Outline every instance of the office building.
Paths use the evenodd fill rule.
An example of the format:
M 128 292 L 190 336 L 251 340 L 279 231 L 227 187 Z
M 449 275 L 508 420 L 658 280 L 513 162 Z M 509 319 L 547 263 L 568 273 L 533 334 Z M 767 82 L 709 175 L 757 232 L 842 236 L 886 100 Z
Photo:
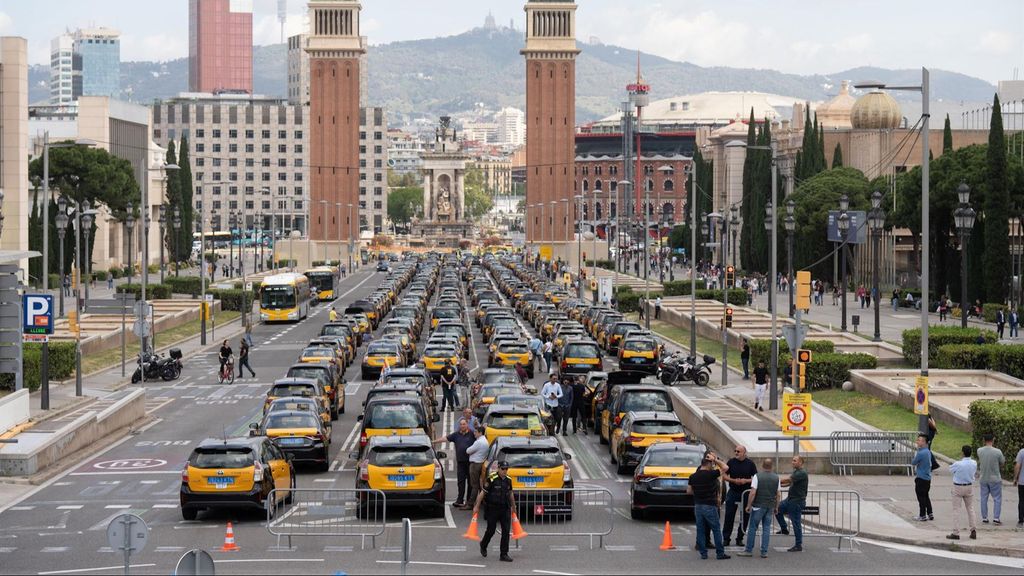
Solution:
M 77 100 L 81 96 L 106 96 L 116 99 L 120 93 L 120 35 L 118 31 L 106 28 L 77 29 L 72 35 L 73 45 L 73 98 Z
M 207 93 L 230 92 L 252 94 L 253 88 L 253 0 L 189 0 L 189 91 Z
M 388 193 L 387 174 L 389 154 L 389 143 L 387 131 L 387 121 L 384 109 L 380 107 L 360 108 L 359 151 L 359 161 L 360 165 L 359 186 L 360 229 L 376 233 L 383 232 L 387 216 L 387 207 Z
M 388 133 L 388 165 L 396 174 L 419 174 L 422 166 L 421 154 L 425 151 L 423 143 L 416 134 L 397 129 L 390 129 Z
M 495 116 L 495 121 L 497 125 L 497 142 L 501 145 L 510 148 L 516 148 L 524 144 L 526 135 L 525 116 L 524 111 L 511 107 L 506 107 L 499 111 Z
M 70 34 L 62 34 L 51 40 L 50 83 L 50 103 L 56 105 L 67 105 L 72 103 L 74 99 L 73 92 L 73 41 Z

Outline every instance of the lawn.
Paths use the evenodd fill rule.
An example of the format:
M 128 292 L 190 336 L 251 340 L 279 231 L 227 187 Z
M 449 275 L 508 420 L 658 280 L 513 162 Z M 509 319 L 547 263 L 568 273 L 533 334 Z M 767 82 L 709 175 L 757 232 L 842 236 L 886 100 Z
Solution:
M 650 320 L 651 330 L 656 333 L 681 344 L 688 348 L 690 340 L 690 329 L 681 328 L 659 320 Z M 715 357 L 716 361 L 720 363 L 722 358 L 722 342 L 714 340 L 698 335 L 697 340 L 697 349 L 702 354 L 708 354 Z M 742 364 L 740 360 L 740 351 L 730 347 L 728 361 L 729 366 L 742 371 Z M 625 315 L 628 319 L 642 323 L 638 318 L 638 314 L 630 313 Z
M 918 430 L 918 415 L 896 404 L 878 399 L 869 395 L 854 391 L 848 392 L 837 389 L 813 391 L 813 400 L 831 409 L 843 411 L 854 418 L 884 431 L 911 431 Z M 971 434 L 937 421 L 938 431 L 933 442 L 933 448 L 936 452 L 956 460 L 961 457 L 961 446 L 972 444 Z
M 84 355 L 82 359 L 83 374 L 90 374 L 96 371 L 119 365 L 121 361 L 121 349 L 119 344 L 113 348 L 94 354 Z M 161 347 L 175 344 L 195 336 L 200 333 L 200 320 L 196 319 L 171 329 L 160 331 L 155 341 L 156 346 Z M 125 356 L 128 372 L 134 371 L 135 359 L 139 351 L 139 339 L 130 334 L 126 338 Z M 215 315 L 216 326 L 220 326 L 239 318 L 241 313 L 237 311 L 218 311 Z

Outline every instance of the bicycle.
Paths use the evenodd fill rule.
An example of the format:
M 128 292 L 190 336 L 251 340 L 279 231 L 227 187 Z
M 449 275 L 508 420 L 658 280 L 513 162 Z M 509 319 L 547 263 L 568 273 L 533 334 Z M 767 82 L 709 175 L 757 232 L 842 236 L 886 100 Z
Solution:
M 233 358 L 229 357 L 223 361 L 219 374 L 219 383 L 223 385 L 224 383 L 233 384 L 235 380 L 233 368 Z

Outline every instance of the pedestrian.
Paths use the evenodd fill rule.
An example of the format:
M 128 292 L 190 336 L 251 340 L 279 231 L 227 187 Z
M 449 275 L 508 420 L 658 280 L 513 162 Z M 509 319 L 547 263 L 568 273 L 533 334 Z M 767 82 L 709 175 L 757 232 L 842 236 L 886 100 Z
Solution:
M 248 347 L 252 348 L 253 344 L 252 333 L 252 328 L 251 324 L 246 326 L 243 336 L 243 338 Z
M 727 463 L 727 469 L 723 473 L 728 489 L 726 496 L 724 529 L 725 546 L 729 546 L 731 542 L 731 536 L 737 510 L 741 510 L 740 521 L 737 525 L 736 538 L 736 546 L 743 546 L 745 528 L 749 517 L 742 503 L 742 494 L 750 485 L 754 476 L 757 472 L 756 464 L 751 460 L 747 458 L 747 449 L 741 445 L 736 445 L 733 457 Z
M 934 520 L 933 508 L 929 495 L 932 477 L 932 460 L 933 456 L 928 446 L 926 434 L 919 434 L 916 441 L 917 451 L 911 463 L 915 470 L 915 492 L 919 507 L 919 514 L 914 519 L 918 521 L 925 521 Z
M 554 370 L 552 362 L 553 356 L 553 350 L 554 346 L 552 340 L 549 338 L 545 338 L 543 349 L 543 355 L 545 362 L 545 368 L 549 373 L 553 373 Z
M 548 382 L 545 383 L 541 391 L 541 395 L 548 409 L 552 414 L 555 425 L 554 433 L 557 434 L 559 429 L 559 425 L 561 421 L 559 410 L 559 400 L 563 395 L 563 390 L 554 373 L 551 373 Z
M 785 535 L 789 534 L 786 516 L 788 516 L 793 525 L 793 531 L 795 540 L 794 546 L 788 549 L 789 552 L 802 552 L 803 531 L 802 526 L 802 515 L 806 502 L 809 480 L 808 474 L 804 468 L 804 457 L 795 454 L 791 461 L 793 472 L 786 478 L 781 481 L 783 486 L 789 486 L 787 497 L 780 505 L 776 516 L 780 529 L 776 534 Z
M 991 496 L 993 504 L 993 523 L 1001 526 L 1001 511 L 1002 489 L 1001 470 L 1005 463 L 1005 457 L 1002 451 L 994 446 L 994 435 L 986 432 L 983 436 L 984 446 L 978 448 L 977 455 L 979 472 L 980 504 L 982 523 L 988 525 L 988 501 Z
M 1004 331 L 1006 323 L 1006 316 L 1005 312 L 1001 309 L 997 310 L 995 320 L 998 337 L 1001 341 L 1004 337 Z
M 525 385 L 529 379 L 529 375 L 525 368 L 522 366 L 521 362 L 516 362 L 514 369 L 521 383 Z
M 1009 315 L 1010 337 L 1012 340 L 1018 337 L 1019 316 L 1017 310 L 1013 309 Z
M 571 385 L 573 398 L 571 411 L 572 415 L 573 433 L 577 432 L 578 427 L 581 427 L 584 435 L 587 435 L 587 424 L 585 414 L 585 400 L 587 392 L 583 376 L 578 376 Z
M 563 436 L 568 436 L 568 423 L 573 420 L 572 416 L 574 412 L 573 404 L 574 396 L 572 385 L 567 384 L 562 386 L 563 395 L 558 398 L 558 407 L 560 419 L 560 427 Z
M 659 294 L 656 299 L 655 304 L 655 318 L 656 320 L 660 319 L 660 315 L 662 304 L 662 298 Z
M 114 280 L 113 275 L 108 273 L 107 278 L 107 284 L 108 290 L 113 290 L 114 284 Z M 70 287 L 70 278 L 66 281 L 68 282 L 68 286 Z M 1011 336 L 1012 334 L 1012 329 L 1011 331 Z
M 701 559 L 707 559 L 707 531 L 709 527 L 713 536 L 717 559 L 722 560 L 731 558 L 725 552 L 721 527 L 719 522 L 720 490 L 720 476 L 729 470 L 727 463 L 718 458 L 713 452 L 709 452 L 703 458 L 699 469 L 690 476 L 687 488 L 687 493 L 693 496 L 697 536 L 697 548 Z
M 962 448 L 962 458 L 950 466 L 953 477 L 953 485 L 951 490 L 953 509 L 953 530 L 951 534 L 947 535 L 947 539 L 954 540 L 959 540 L 960 516 L 962 512 L 961 508 L 966 508 L 967 520 L 970 531 L 969 539 L 977 540 L 976 525 L 973 502 L 973 484 L 978 472 L 977 463 L 971 458 L 972 452 L 971 446 L 965 444 Z
M 744 337 L 742 346 L 741 357 L 740 356 L 743 369 L 743 380 L 749 380 L 749 370 L 750 348 L 748 339 Z
M 329 312 L 329 321 L 331 322 L 335 322 L 339 316 L 335 307 L 331 307 L 331 308 Z
M 646 300 L 642 295 L 638 299 L 639 320 L 643 320 L 645 312 L 646 304 Z
M 473 415 L 471 407 L 467 406 L 462 409 L 462 416 L 458 419 L 465 419 L 467 422 L 471 431 L 477 427 L 482 425 L 478 419 Z M 453 425 L 452 432 L 455 432 L 459 430 L 459 423 L 457 420 Z
M 476 439 L 470 428 L 468 419 L 460 418 L 458 422 L 458 430 L 444 437 L 434 440 L 432 444 L 439 444 L 450 441 L 455 447 L 456 455 L 457 487 L 458 491 L 456 500 L 453 506 L 457 508 L 465 508 L 467 500 L 465 500 L 467 485 L 470 474 L 470 464 L 467 450 L 475 443 Z
M 940 322 L 945 322 L 948 310 L 948 306 L 946 297 L 944 295 L 940 297 L 938 307 Z
M 1017 529 L 1020 530 L 1024 529 L 1024 475 L 1022 475 L 1022 468 L 1024 468 L 1024 447 L 1018 451 L 1015 460 L 1013 482 L 1017 487 L 1018 495 L 1018 516 Z
M 508 554 L 511 531 L 511 515 L 516 506 L 512 483 L 508 475 L 508 462 L 500 461 L 497 467 L 497 471 L 490 474 L 486 483 L 482 486 L 473 510 L 474 515 L 478 515 L 482 503 L 484 507 L 484 516 L 487 523 L 486 529 L 480 544 L 480 551 L 482 556 L 487 557 L 488 546 L 499 524 L 502 530 L 500 545 L 500 560 L 506 562 L 514 561 Z
M 772 516 L 778 513 L 780 497 L 780 488 L 781 484 L 779 476 L 773 472 L 773 459 L 765 458 L 762 462 L 762 470 L 755 475 L 752 479 L 746 503 L 746 511 L 750 514 L 750 518 L 747 529 L 747 542 L 744 550 L 737 555 L 751 557 L 759 527 L 761 532 L 760 558 L 767 558 L 771 532 Z
M 478 424 L 471 427 L 474 435 L 474 443 L 467 449 L 467 453 L 469 460 L 469 493 L 466 500 L 466 509 L 469 509 L 477 499 L 480 492 L 482 480 L 482 467 L 486 457 L 489 447 L 486 436 L 484 434 L 484 428 Z
M 762 403 L 767 391 L 769 373 L 762 359 L 758 364 L 754 371 L 754 392 L 755 396 L 754 401 L 754 408 L 763 412 L 764 410 Z
M 70 288 L 71 284 L 70 277 L 65 274 L 62 279 L 62 288 L 64 296 L 70 296 Z
M 536 364 L 541 360 L 543 348 L 543 343 L 535 334 L 530 339 L 528 345 L 531 355 L 531 362 L 533 365 L 534 370 L 536 370 Z M 546 365 L 543 370 L 548 371 L 549 369 Z
M 446 408 L 453 413 L 459 406 L 455 388 L 457 377 L 457 373 L 451 359 L 447 359 L 445 364 L 440 373 L 440 377 L 443 397 L 442 401 L 441 412 L 444 412 Z
M 249 363 L 249 358 L 250 346 L 244 337 L 240 340 L 239 361 L 238 366 L 239 372 L 238 376 L 240 379 L 243 375 L 243 367 L 248 369 L 250 371 L 252 378 L 256 376 L 254 371 Z
M 892 293 L 891 304 L 894 312 L 898 312 L 899 302 L 899 288 L 894 288 Z

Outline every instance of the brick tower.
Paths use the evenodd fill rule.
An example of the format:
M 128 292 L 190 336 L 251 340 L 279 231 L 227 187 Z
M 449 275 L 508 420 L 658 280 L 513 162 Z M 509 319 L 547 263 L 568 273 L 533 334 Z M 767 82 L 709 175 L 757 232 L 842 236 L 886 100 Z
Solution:
M 360 57 L 365 50 L 360 39 L 360 2 L 356 0 L 312 0 L 308 3 L 311 28 L 306 47 L 310 57 L 310 96 L 309 121 L 310 177 L 309 233 L 312 240 L 336 241 L 339 237 L 344 241 L 359 238 L 359 146 L 360 102 Z M 341 202 L 341 218 L 339 223 L 337 205 Z
M 571 240 L 575 225 L 574 213 L 575 103 L 575 59 L 579 53 L 575 39 L 575 13 L 577 6 L 573 0 L 530 0 L 524 5 L 527 18 L 526 46 L 521 52 L 526 60 L 526 120 L 527 124 L 526 145 L 527 183 L 527 242 L 562 243 Z

